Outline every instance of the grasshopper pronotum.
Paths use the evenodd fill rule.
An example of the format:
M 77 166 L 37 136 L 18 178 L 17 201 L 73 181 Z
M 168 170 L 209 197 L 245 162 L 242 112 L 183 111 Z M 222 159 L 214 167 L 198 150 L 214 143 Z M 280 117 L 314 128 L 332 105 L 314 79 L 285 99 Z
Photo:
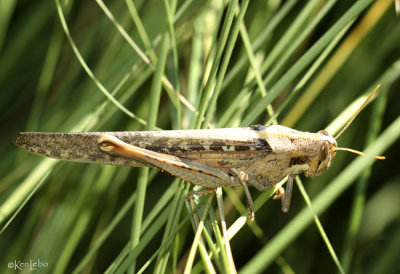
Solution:
M 335 138 L 323 130 L 316 133 L 303 132 L 278 125 L 266 126 L 258 125 L 240 128 L 191 130 L 142 131 L 136 132 L 91 132 L 67 133 L 22 132 L 15 137 L 15 143 L 20 147 L 35 154 L 65 160 L 138 167 L 142 166 L 159 168 L 196 185 L 205 186 L 208 190 L 223 186 L 243 186 L 248 200 L 250 219 L 254 219 L 251 197 L 247 187 L 249 184 L 262 192 L 288 177 L 286 191 L 280 190 L 278 194 L 282 201 L 282 210 L 286 213 L 289 209 L 294 177 L 302 173 L 309 177 L 319 176 L 330 166 L 337 150 L 345 150 L 359 154 L 363 153 L 350 149 L 337 147 L 336 139 L 342 134 L 366 104 L 379 87 L 378 85 L 353 117 Z M 377 156 L 377 160 L 385 158 Z

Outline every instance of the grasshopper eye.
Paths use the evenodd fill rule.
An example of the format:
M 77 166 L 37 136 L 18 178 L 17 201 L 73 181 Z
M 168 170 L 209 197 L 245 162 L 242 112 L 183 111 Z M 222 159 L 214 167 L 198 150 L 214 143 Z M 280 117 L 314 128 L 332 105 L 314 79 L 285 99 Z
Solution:
M 318 172 L 320 173 L 328 168 L 328 163 L 327 159 L 329 154 L 329 150 L 328 148 L 329 144 L 325 143 L 321 146 L 318 157 Z
M 324 161 L 325 161 L 326 157 L 327 159 L 328 152 L 328 148 L 326 144 L 324 144 L 321 148 L 321 150 L 319 154 L 319 164 Z
M 322 134 L 326 136 L 330 136 L 328 132 L 324 130 L 317 131 L 319 132 L 317 133 Z

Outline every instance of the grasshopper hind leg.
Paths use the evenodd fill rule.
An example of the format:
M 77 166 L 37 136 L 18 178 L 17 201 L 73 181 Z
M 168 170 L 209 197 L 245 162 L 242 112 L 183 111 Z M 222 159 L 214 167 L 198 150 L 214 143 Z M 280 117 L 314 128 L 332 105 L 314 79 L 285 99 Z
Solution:
M 101 135 L 98 141 L 100 149 L 106 153 L 111 155 L 131 158 L 145 162 L 154 167 L 156 167 L 168 172 L 175 176 L 180 178 L 188 182 L 208 188 L 213 189 L 222 185 L 234 185 L 230 175 L 220 169 L 195 160 L 158 152 L 132 145 L 123 141 L 112 135 L 106 133 Z
M 248 207 L 250 215 L 249 219 L 253 222 L 254 216 L 253 203 L 247 184 L 255 185 L 257 188 L 264 187 L 253 181 L 255 180 L 249 180 L 248 174 L 242 171 L 231 169 L 234 174 L 206 164 L 190 159 L 172 155 L 157 152 L 132 145 L 123 141 L 112 135 L 106 133 L 101 135 L 98 141 L 100 149 L 108 154 L 126 157 L 130 157 L 141 160 L 154 166 L 164 170 L 184 180 L 207 188 L 206 193 L 209 192 L 219 186 L 231 186 L 242 185 L 246 194 L 248 202 Z

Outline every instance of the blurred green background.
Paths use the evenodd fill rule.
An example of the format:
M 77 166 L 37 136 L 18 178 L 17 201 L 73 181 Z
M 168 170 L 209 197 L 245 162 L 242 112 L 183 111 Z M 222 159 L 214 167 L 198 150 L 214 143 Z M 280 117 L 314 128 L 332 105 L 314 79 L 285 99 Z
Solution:
M 193 273 L 208 271 L 226 272 L 228 253 L 207 242 L 205 251 L 197 250 L 192 270 L 186 262 L 195 236 L 183 198 L 191 186 L 167 174 L 152 170 L 55 161 L 29 154 L 13 145 L 12 139 L 19 131 L 98 131 L 224 127 L 279 123 L 299 130 L 313 132 L 327 128 L 333 136 L 353 114 L 343 111 L 362 95 L 368 94 L 380 83 L 379 95 L 358 117 L 338 141 L 339 145 L 364 151 L 372 143 L 374 153 L 385 155 L 387 159 L 370 165 L 370 159 L 339 151 L 331 168 L 318 178 L 300 177 L 319 214 L 322 230 L 317 228 L 296 185 L 290 212 L 284 215 L 280 210 L 280 202 L 269 199 L 271 192 L 263 193 L 250 189 L 257 206 L 256 222 L 242 225 L 231 240 L 232 255 L 237 269 L 245 273 L 308 273 L 312 272 L 395 273 L 400 271 L 400 183 L 399 164 L 400 16 L 396 15 L 394 1 L 257 1 L 158 1 L 24 1 L 0 0 L 0 154 L 0 272 L 15 273 L 14 262 L 46 262 L 35 271 L 24 267 L 25 272 L 102 272 L 131 271 L 181 273 L 186 267 Z M 224 206 L 228 227 L 247 213 L 242 189 L 225 189 Z M 215 228 L 209 228 L 210 242 L 220 238 Z M 210 267 L 202 252 L 212 252 Z M 323 239 L 321 230 L 326 232 L 329 244 Z M 211 207 L 218 209 L 214 198 Z M 331 124 L 339 116 L 339 124 Z

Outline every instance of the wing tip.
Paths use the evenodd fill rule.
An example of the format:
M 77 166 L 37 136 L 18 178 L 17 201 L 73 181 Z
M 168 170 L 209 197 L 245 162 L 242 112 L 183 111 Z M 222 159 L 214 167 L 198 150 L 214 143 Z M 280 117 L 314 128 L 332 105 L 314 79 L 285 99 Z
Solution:
M 26 147 L 24 146 L 26 142 L 26 133 L 24 132 L 20 132 L 14 137 L 13 142 L 16 146 L 17 146 L 21 148 L 22 148 Z

